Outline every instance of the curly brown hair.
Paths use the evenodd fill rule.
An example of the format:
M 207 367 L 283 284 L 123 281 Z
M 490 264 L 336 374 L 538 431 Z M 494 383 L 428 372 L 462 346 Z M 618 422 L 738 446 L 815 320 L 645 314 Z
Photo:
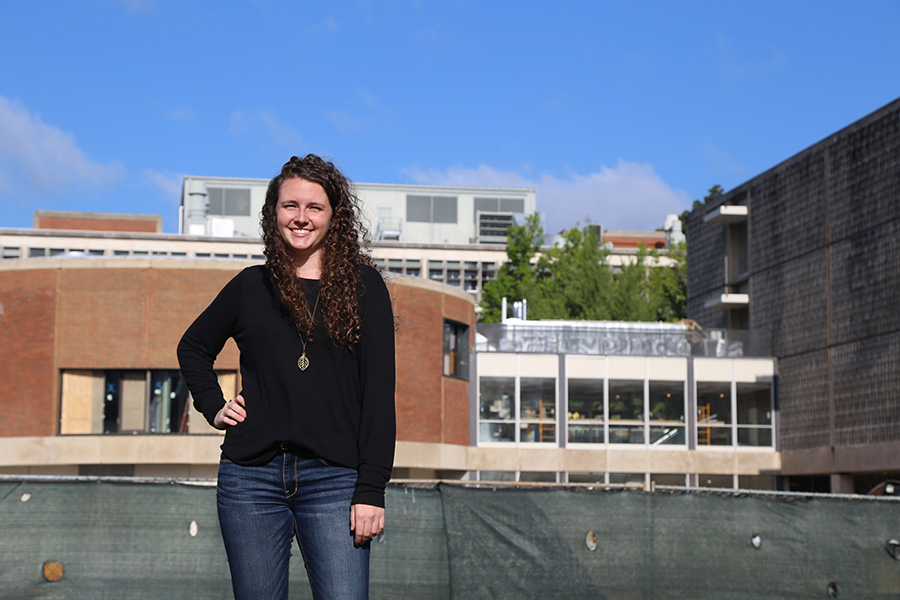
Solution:
M 358 299 L 361 265 L 374 266 L 371 257 L 363 251 L 368 241 L 368 232 L 360 219 L 359 201 L 352 189 L 352 183 L 334 164 L 312 153 L 301 159 L 294 156 L 283 166 L 280 173 L 270 181 L 261 213 L 261 225 L 267 266 L 272 276 L 279 299 L 297 327 L 310 341 L 314 338 L 313 324 L 308 303 L 296 271 L 290 248 L 278 230 L 276 208 L 282 184 L 289 179 L 298 178 L 319 184 L 324 188 L 333 212 L 325 239 L 318 301 L 328 336 L 335 344 L 350 345 L 359 343 L 361 327 Z

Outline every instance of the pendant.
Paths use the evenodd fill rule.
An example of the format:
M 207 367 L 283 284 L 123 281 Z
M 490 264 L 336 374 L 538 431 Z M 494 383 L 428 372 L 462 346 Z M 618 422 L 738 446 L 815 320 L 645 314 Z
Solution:
M 299 358 L 297 362 L 297 366 L 301 371 L 305 371 L 309 366 L 310 362 L 306 355 L 304 351 Z

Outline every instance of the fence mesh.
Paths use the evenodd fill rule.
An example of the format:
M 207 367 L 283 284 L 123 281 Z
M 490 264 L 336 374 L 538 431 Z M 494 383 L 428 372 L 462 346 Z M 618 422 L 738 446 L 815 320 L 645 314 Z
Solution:
M 513 488 L 443 484 L 431 486 L 390 486 L 387 493 L 388 523 L 385 536 L 372 547 L 371 597 L 378 599 L 583 598 L 615 600 L 685 598 L 900 598 L 900 561 L 892 557 L 888 540 L 900 538 L 900 502 L 888 499 L 662 491 L 608 490 L 551 487 Z M 215 510 L 215 489 L 209 486 L 129 481 L 0 479 L 0 599 L 200 599 L 230 597 L 230 581 Z M 291 568 L 291 598 L 311 598 L 302 561 L 295 547 Z M 62 566 L 62 577 L 52 582 L 44 574 L 44 564 Z

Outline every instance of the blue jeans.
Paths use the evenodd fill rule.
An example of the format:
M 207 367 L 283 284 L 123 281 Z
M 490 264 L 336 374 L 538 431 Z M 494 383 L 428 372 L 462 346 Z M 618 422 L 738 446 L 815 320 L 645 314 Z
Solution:
M 219 468 L 217 491 L 218 514 L 230 568 L 235 600 L 287 600 L 292 537 L 296 535 L 315 600 L 368 598 L 369 544 L 355 546 L 350 527 L 350 505 L 358 474 L 354 469 L 328 465 L 316 458 L 305 458 L 286 451 L 278 454 L 267 465 L 252 467 L 240 466 L 222 458 Z

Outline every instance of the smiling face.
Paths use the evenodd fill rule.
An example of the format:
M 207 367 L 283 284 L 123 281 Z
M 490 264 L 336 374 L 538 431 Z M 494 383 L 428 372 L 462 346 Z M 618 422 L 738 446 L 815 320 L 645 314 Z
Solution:
M 324 242 L 327 235 L 333 212 L 327 194 L 321 185 L 301 178 L 292 178 L 284 181 L 280 187 L 276 210 L 276 216 L 278 231 L 294 255 L 299 275 L 308 278 L 319 278 L 324 250 Z

